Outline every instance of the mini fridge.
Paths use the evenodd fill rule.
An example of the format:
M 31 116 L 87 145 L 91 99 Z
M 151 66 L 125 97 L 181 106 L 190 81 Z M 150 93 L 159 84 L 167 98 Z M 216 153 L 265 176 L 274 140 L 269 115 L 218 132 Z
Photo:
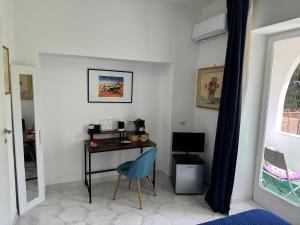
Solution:
M 203 194 L 203 189 L 204 169 L 204 163 L 202 159 L 197 155 L 191 154 L 192 155 L 180 154 L 173 154 L 172 157 L 172 177 L 171 175 L 172 184 L 175 194 Z

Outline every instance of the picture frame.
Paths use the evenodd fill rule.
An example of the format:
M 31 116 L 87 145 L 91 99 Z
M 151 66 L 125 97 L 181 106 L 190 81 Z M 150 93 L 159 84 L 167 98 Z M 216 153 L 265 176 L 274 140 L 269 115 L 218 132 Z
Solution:
M 133 93 L 133 72 L 131 71 L 112 70 L 88 68 L 87 71 L 87 97 L 88 103 L 132 103 Z
M 214 67 L 202 68 L 198 70 L 197 91 L 196 107 L 203 108 L 218 110 L 220 105 L 221 93 L 223 80 L 224 70 L 224 66 L 216 66 Z
M 10 73 L 9 56 L 9 49 L 7 47 L 3 46 L 3 57 L 4 73 L 4 81 L 5 91 L 5 95 L 9 95 L 11 92 L 11 86 Z

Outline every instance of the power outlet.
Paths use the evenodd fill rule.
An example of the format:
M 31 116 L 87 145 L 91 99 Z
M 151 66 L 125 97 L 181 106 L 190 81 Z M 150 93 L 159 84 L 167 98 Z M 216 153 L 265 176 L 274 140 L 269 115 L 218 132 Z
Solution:
M 180 121 L 179 125 L 182 126 L 184 126 L 188 123 L 185 121 Z

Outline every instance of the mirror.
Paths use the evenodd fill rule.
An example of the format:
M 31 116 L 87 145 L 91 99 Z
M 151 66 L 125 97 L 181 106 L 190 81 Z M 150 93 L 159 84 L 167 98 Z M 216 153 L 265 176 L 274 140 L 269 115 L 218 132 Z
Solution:
M 37 69 L 31 66 L 15 65 L 11 65 L 11 81 L 13 117 L 14 121 L 13 125 L 14 129 L 15 158 L 16 174 L 16 178 L 18 186 L 17 190 L 18 196 L 19 214 L 22 215 L 45 200 L 45 196 L 43 148 L 42 148 L 40 124 L 38 119 L 39 115 L 39 105 L 37 100 L 38 96 L 37 81 Z
M 22 123 L 23 139 L 23 148 L 25 171 L 26 191 L 27 203 L 38 197 L 38 185 L 37 164 L 36 155 L 35 120 L 34 106 L 33 89 L 33 79 L 32 75 L 26 74 L 20 74 L 19 77 L 20 88 L 21 108 Z

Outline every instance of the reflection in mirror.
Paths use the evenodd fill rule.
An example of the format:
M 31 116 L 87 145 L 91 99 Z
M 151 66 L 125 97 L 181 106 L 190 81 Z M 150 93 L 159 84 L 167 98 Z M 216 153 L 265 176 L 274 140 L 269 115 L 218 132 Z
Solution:
M 29 202 L 37 197 L 38 197 L 38 179 L 37 172 L 36 151 L 35 128 L 34 104 L 33 93 L 33 88 L 32 75 L 20 74 L 19 78 L 20 84 L 21 109 L 22 117 L 23 141 L 24 156 L 25 168 L 26 190 L 27 196 L 27 202 Z

